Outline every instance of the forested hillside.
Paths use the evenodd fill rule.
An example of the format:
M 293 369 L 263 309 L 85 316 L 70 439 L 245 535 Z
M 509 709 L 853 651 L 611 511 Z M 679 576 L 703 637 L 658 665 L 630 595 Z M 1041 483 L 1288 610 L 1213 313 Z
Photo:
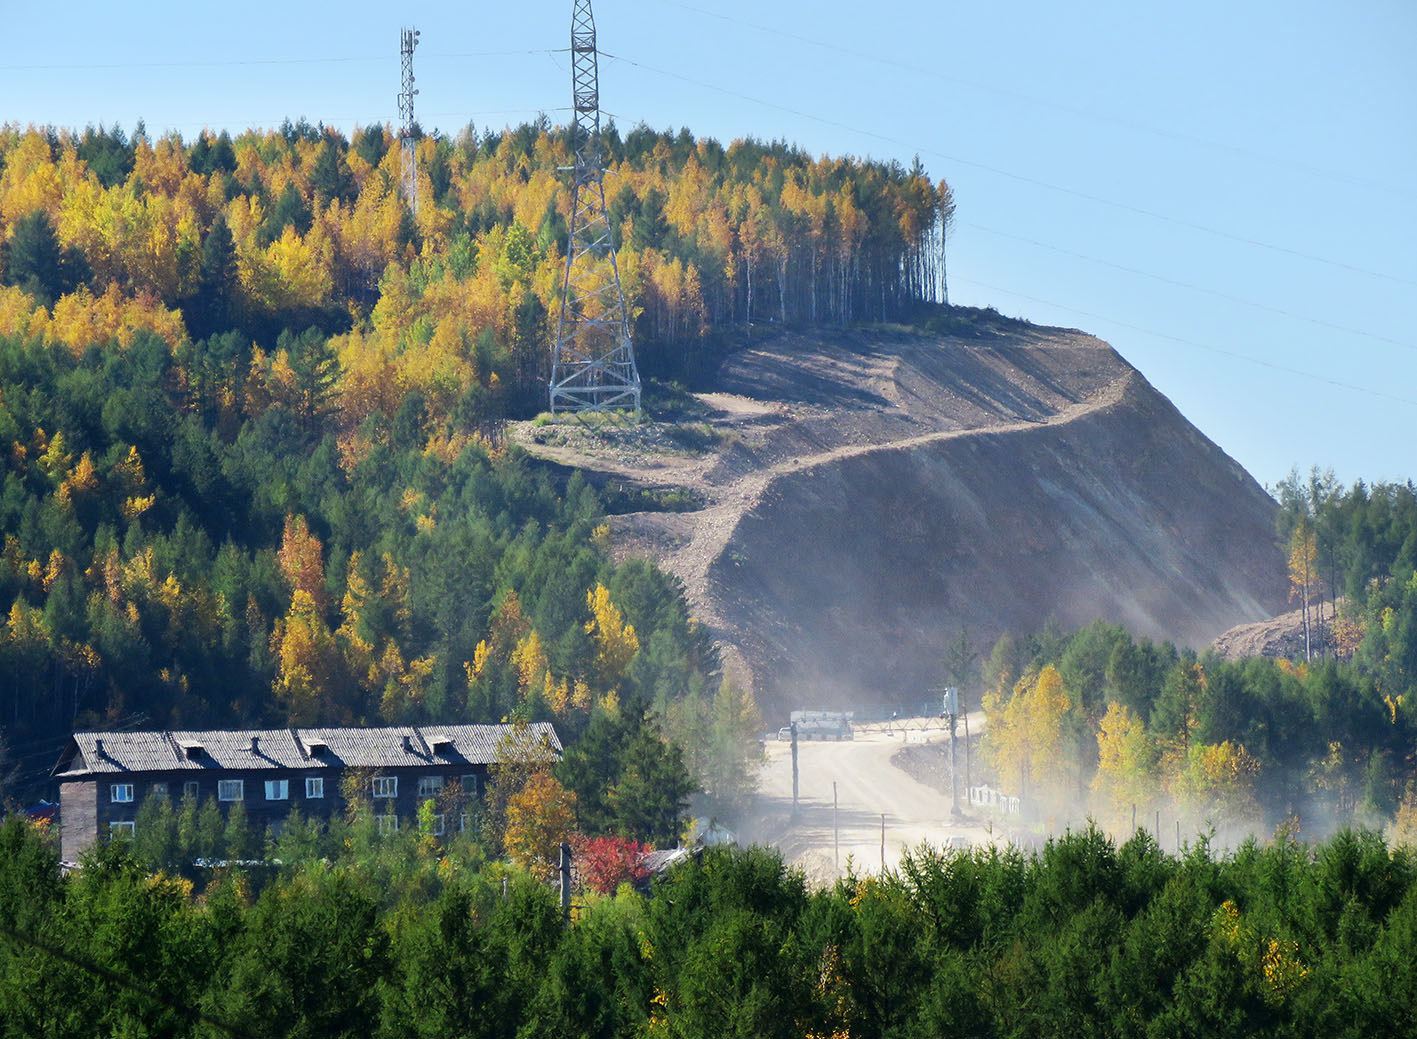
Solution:
M 1181 819 L 1187 832 L 1213 825 L 1230 834 L 1286 828 L 1315 836 L 1358 822 L 1390 826 L 1395 839 L 1417 842 L 1417 495 L 1410 484 L 1340 485 L 1317 471 L 1307 481 L 1294 474 L 1280 486 L 1279 537 L 1291 547 L 1289 562 L 1295 600 L 1310 604 L 1310 655 L 1295 660 L 1258 658 L 1230 660 L 1178 650 L 1169 644 L 1136 640 L 1121 628 L 1099 623 L 1067 636 L 1055 630 L 998 642 L 983 665 L 984 707 L 991 713 L 987 748 L 999 782 L 1033 800 L 1041 815 L 1059 820 L 1089 809 L 1119 833 L 1156 812 Z M 956 671 L 967 675 L 967 653 L 955 649 Z
M 399 195 L 399 149 L 382 126 L 345 137 L 301 123 L 277 131 L 151 140 L 142 132 L 0 129 L 0 528 L 1 674 L 12 789 L 33 789 L 66 733 L 77 727 L 238 725 L 555 717 L 573 738 L 597 710 L 637 696 L 694 751 L 699 783 L 723 799 L 741 795 L 741 782 L 714 782 L 703 759 L 717 744 L 741 742 L 755 725 L 751 702 L 719 689 L 715 648 L 690 618 L 677 584 L 645 563 L 609 564 L 599 499 L 578 480 L 558 489 L 501 441 L 500 422 L 540 409 L 564 252 L 566 138 L 544 122 L 503 132 L 420 139 L 418 213 Z M 813 160 L 787 146 L 705 141 L 642 129 L 607 136 L 614 226 L 644 369 L 685 375 L 709 363 L 716 335 L 755 322 L 891 318 L 940 291 L 949 191 L 915 170 L 850 160 Z

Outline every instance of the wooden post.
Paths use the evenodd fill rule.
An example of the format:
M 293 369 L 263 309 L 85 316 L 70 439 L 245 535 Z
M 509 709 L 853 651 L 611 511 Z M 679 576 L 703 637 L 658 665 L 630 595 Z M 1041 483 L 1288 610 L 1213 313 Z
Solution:
M 883 812 L 881 815 L 881 841 L 880 845 L 881 865 L 881 873 L 884 874 L 885 870 L 885 837 L 886 817 Z
M 834 868 L 839 873 L 840 866 L 839 857 L 839 836 L 838 813 L 837 781 L 833 780 L 833 820 L 834 842 Z
M 571 867 L 572 857 L 570 845 L 563 842 L 560 846 L 560 896 L 563 919 L 563 927 L 568 929 L 570 925 L 571 897 Z

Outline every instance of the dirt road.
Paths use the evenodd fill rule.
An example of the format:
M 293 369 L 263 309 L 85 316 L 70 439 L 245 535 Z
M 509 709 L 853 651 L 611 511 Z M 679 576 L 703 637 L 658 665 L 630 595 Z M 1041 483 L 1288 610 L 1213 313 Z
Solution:
M 877 872 L 882 866 L 882 817 L 884 813 L 884 865 L 890 869 L 898 865 L 903 851 L 927 841 L 938 848 L 951 836 L 962 836 L 972 845 L 992 843 L 996 836 L 980 822 L 952 822 L 950 797 L 918 781 L 891 764 L 891 757 L 907 743 L 948 742 L 948 730 L 920 721 L 892 731 L 858 731 L 855 741 L 799 742 L 799 811 L 792 812 L 792 775 L 790 742 L 769 740 L 755 808 L 739 832 L 740 843 L 770 845 L 779 849 L 788 862 L 799 867 L 816 883 L 827 883 L 844 873 L 850 857 L 857 874 Z M 977 728 L 984 718 L 971 715 L 971 727 Z M 833 815 L 839 832 L 839 846 L 834 840 Z M 833 781 L 836 785 L 837 808 L 833 813 Z M 961 781 L 961 804 L 967 808 L 965 792 Z

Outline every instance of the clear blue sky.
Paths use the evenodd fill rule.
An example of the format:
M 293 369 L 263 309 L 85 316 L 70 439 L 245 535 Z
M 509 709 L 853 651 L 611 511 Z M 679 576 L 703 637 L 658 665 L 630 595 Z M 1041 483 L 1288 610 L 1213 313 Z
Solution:
M 602 103 L 624 129 L 642 120 L 658 128 L 686 126 L 698 135 L 792 140 L 810 152 L 921 160 L 955 187 L 959 215 L 949 254 L 951 299 L 1043 322 L 1082 328 L 1106 338 L 1202 430 L 1267 485 L 1296 465 L 1332 467 L 1343 481 L 1417 478 L 1412 432 L 1417 426 L 1417 111 L 1417 5 L 1410 0 L 1121 2 L 841 3 L 600 0 L 595 7 L 602 51 Z M 0 66 L 0 121 L 68 126 L 145 120 L 150 133 L 275 126 L 287 115 L 340 126 L 397 120 L 399 26 L 419 27 L 417 114 L 425 128 L 454 132 L 468 123 L 499 128 L 544 113 L 566 120 L 570 0 L 513 4 L 246 3 L 24 4 L 6 10 L 7 59 Z

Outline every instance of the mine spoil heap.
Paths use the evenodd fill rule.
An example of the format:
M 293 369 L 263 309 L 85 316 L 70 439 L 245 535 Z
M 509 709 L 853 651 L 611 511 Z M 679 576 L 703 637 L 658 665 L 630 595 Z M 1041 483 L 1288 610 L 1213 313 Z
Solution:
M 1248 474 L 1193 426 L 1109 345 L 1082 332 L 1003 322 L 956 338 L 897 329 L 777 336 L 736 353 L 722 368 L 715 392 L 697 395 L 705 411 L 692 439 L 649 426 L 600 431 L 520 426 L 512 434 L 540 458 L 659 498 L 698 503 L 690 512 L 645 511 L 612 517 L 616 555 L 647 555 L 682 579 L 698 617 L 722 640 L 728 672 L 751 686 L 766 711 L 912 699 L 938 683 L 943 650 L 963 629 L 978 650 L 1003 633 L 1036 630 L 1052 617 L 1066 629 L 1104 617 L 1142 635 L 1200 647 L 1233 625 L 1269 617 L 1284 605 L 1284 566 L 1274 536 L 1274 502 Z

